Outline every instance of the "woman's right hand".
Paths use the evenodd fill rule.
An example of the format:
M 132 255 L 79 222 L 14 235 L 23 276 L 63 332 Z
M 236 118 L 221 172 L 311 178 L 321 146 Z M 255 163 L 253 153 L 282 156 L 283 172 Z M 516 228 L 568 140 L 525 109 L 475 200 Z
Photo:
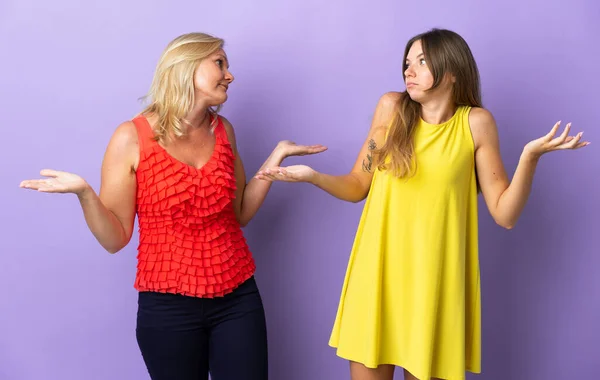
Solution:
M 43 176 L 48 177 L 44 179 L 25 180 L 21 182 L 20 187 L 27 189 L 36 190 L 40 192 L 59 193 L 73 193 L 79 195 L 83 194 L 89 187 L 88 183 L 78 175 L 66 172 L 48 169 L 44 169 L 39 173 Z
M 317 172 L 309 166 L 303 165 L 294 165 L 286 167 L 275 167 L 267 168 L 258 172 L 254 178 L 270 181 L 299 182 L 313 182 Z

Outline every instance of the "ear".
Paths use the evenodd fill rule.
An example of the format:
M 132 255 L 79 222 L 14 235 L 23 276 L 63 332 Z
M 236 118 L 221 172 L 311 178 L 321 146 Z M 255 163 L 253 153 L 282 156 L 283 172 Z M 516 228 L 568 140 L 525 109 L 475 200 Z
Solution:
M 447 85 L 448 84 L 454 85 L 456 81 L 456 76 L 453 74 L 449 72 L 446 72 L 444 75 L 444 81 Z

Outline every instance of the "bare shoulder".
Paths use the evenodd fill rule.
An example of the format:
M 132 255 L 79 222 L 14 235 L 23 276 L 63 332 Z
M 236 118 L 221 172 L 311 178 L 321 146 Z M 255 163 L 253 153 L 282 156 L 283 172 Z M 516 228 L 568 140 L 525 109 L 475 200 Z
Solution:
M 399 92 L 387 92 L 380 97 L 377 105 L 376 112 L 385 116 L 388 116 L 394 112 L 398 109 L 399 102 L 402 100 L 403 94 Z
M 115 145 L 115 148 L 137 147 L 138 143 L 138 135 L 137 130 L 135 124 L 131 121 L 125 121 L 118 126 L 112 136 L 111 143 Z
M 385 107 L 395 107 L 396 105 L 402 98 L 404 96 L 403 93 L 394 91 L 390 91 L 385 93 L 381 96 L 378 103 Z
M 118 126 L 114 132 L 107 147 L 106 158 L 108 162 L 115 163 L 119 162 L 123 163 L 126 162 L 134 171 L 137 167 L 137 163 L 139 158 L 139 147 L 137 130 L 135 124 L 131 121 L 125 121 Z
M 372 125 L 371 126 L 370 137 L 382 142 L 393 118 L 398 111 L 399 104 L 404 95 L 399 92 L 387 92 L 380 97 L 376 107 Z
M 498 135 L 496 123 L 492 113 L 484 108 L 478 107 L 471 108 L 469 115 L 469 123 L 475 144 L 476 148 L 491 140 L 496 140 Z

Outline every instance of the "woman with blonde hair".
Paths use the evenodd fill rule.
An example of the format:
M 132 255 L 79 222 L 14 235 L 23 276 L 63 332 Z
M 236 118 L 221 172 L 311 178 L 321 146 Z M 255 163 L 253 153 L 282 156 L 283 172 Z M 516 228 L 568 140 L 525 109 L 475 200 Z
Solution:
M 136 213 L 139 225 L 138 260 L 135 287 L 139 292 L 136 334 L 139 346 L 151 378 L 155 380 L 207 380 L 209 372 L 213 380 L 267 380 L 267 339 L 263 305 L 254 278 L 255 264 L 241 228 L 253 218 L 269 191 L 270 183 L 256 179 L 246 180 L 232 124 L 216 112 L 227 99 L 227 91 L 234 78 L 230 71 L 223 40 L 203 33 L 191 33 L 180 36 L 168 44 L 159 60 L 149 94 L 150 104 L 141 114 L 117 127 L 109 143 L 103 160 L 100 193 L 96 194 L 83 178 L 71 173 L 52 170 L 41 170 L 42 179 L 22 181 L 21 187 L 44 192 L 76 194 L 82 207 L 87 225 L 100 244 L 110 253 L 116 253 L 128 244 L 132 235 Z M 265 162 L 262 168 L 279 165 L 287 156 L 319 153 L 327 149 L 321 145 L 303 146 L 282 140 Z
M 355 202 L 366 199 L 350 258 L 330 342 L 340 357 L 349 360 L 352 380 L 391 380 L 396 366 L 404 368 L 404 379 L 431 379 L 464 380 L 466 371 L 480 373 L 480 282 L 478 258 L 477 194 L 479 188 L 494 220 L 502 227 L 513 228 L 528 198 L 537 164 L 543 154 L 551 151 L 582 148 L 590 144 L 581 140 L 582 133 L 569 137 L 570 123 L 558 137 L 559 122 L 544 136 L 530 142 L 525 146 L 512 181 L 508 180 L 500 155 L 498 133 L 492 115 L 482 107 L 478 69 L 470 49 L 462 37 L 452 31 L 434 29 L 410 39 L 405 48 L 403 77 L 406 85 L 405 93 L 391 92 L 382 96 L 376 109 L 369 134 L 350 173 L 339 177 L 320 173 L 307 166 L 271 167 L 259 172 L 257 177 L 268 181 L 301 181 L 311 183 L 340 199 Z

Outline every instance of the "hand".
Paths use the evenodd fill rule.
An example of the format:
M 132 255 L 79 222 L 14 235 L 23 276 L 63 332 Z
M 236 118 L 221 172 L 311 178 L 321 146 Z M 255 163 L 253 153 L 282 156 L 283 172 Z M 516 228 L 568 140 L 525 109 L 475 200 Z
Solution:
M 308 145 L 298 145 L 293 142 L 288 140 L 284 140 L 279 142 L 276 147 L 275 150 L 281 153 L 282 157 L 297 156 L 302 156 L 312 154 L 320 153 L 328 149 L 326 147 L 320 144 L 307 146 Z
M 316 174 L 316 171 L 308 166 L 304 165 L 293 165 L 286 167 L 274 167 L 259 171 L 254 178 L 270 181 L 299 182 L 311 182 L 314 178 Z
M 59 193 L 72 193 L 80 195 L 90 187 L 85 180 L 77 175 L 71 173 L 46 169 L 40 172 L 41 176 L 50 177 L 46 179 L 26 180 L 21 182 L 20 187 L 28 189 L 36 190 L 40 192 Z
M 528 143 L 525 147 L 525 151 L 537 158 L 544 154 L 554 150 L 577 149 L 584 147 L 591 143 L 586 141 L 582 142 L 581 139 L 583 132 L 579 132 L 576 136 L 568 136 L 571 127 L 571 123 L 568 123 L 560 136 L 556 137 L 555 136 L 560 125 L 560 120 L 554 126 L 550 132 L 544 136 Z

